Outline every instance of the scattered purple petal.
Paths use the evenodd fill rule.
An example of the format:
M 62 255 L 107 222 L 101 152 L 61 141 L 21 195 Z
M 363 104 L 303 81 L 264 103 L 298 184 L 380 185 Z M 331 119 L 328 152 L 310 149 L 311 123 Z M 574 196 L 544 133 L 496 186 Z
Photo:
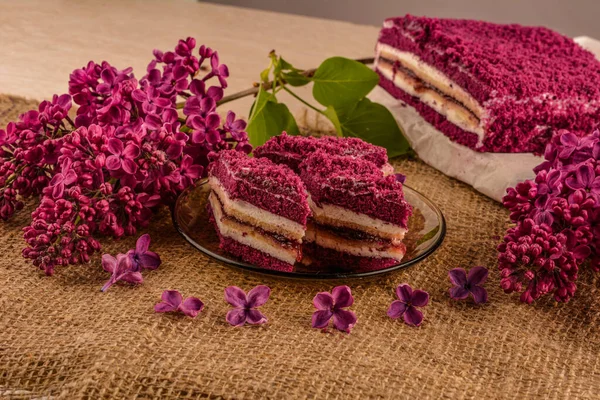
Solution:
M 354 301 L 351 290 L 348 286 L 338 286 L 333 289 L 331 293 L 327 292 L 321 292 L 316 295 L 313 300 L 313 304 L 317 310 L 312 314 L 312 328 L 323 329 L 328 327 L 331 319 L 333 318 L 333 326 L 338 330 L 349 333 L 358 320 L 354 312 L 343 309 L 352 306 Z
M 148 250 L 150 243 L 151 239 L 149 234 L 144 234 L 138 238 L 135 249 L 129 250 L 128 255 L 131 259 L 134 268 L 138 270 L 143 269 L 148 269 L 153 270 L 159 267 L 161 263 L 160 256 L 156 253 Z
M 450 297 L 455 300 L 462 300 L 467 298 L 469 294 L 474 298 L 475 303 L 480 304 L 487 302 L 487 292 L 481 285 L 486 281 L 488 274 L 488 269 L 482 266 L 472 267 L 467 276 L 466 271 L 462 268 L 456 268 L 449 271 L 449 278 L 454 287 L 449 288 Z
M 224 292 L 225 301 L 235 307 L 227 313 L 226 318 L 227 322 L 233 326 L 242 326 L 247 323 L 253 325 L 263 324 L 267 322 L 266 316 L 256 309 L 266 303 L 270 297 L 271 289 L 267 286 L 263 285 L 259 285 L 250 290 L 247 295 L 242 289 L 236 286 L 227 287 Z
M 399 300 L 392 302 L 387 312 L 388 316 L 393 319 L 397 319 L 403 317 L 405 323 L 414 326 L 420 326 L 423 319 L 423 313 L 416 307 L 426 307 L 429 301 L 429 294 L 422 290 L 417 289 L 413 290 L 408 284 L 401 284 L 396 289 L 396 294 Z
M 189 297 L 184 300 L 181 294 L 176 290 L 165 290 L 161 296 L 162 301 L 156 304 L 154 308 L 155 312 L 159 313 L 168 312 L 180 312 L 187 316 L 194 318 L 204 309 L 204 303 L 196 297 Z
M 105 271 L 111 273 L 111 277 L 101 289 L 103 293 L 118 281 L 122 281 L 133 284 L 138 284 L 143 282 L 143 278 L 140 272 L 134 269 L 131 259 L 126 254 L 118 254 L 116 258 L 106 253 L 102 258 L 102 266 Z

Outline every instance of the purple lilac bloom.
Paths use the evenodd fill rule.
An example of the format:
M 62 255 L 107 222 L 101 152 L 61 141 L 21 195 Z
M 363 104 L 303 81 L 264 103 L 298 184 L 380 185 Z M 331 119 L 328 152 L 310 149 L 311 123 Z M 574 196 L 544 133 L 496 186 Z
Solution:
M 129 250 L 127 254 L 131 259 L 132 264 L 134 269 L 147 269 L 154 270 L 160 266 L 161 262 L 160 256 L 156 253 L 148 250 L 150 243 L 151 239 L 149 234 L 145 234 L 140 236 L 136 242 L 135 249 Z
M 108 142 L 108 150 L 111 154 L 106 159 L 106 165 L 109 170 L 119 170 L 122 168 L 126 173 L 132 174 L 136 172 L 137 166 L 135 160 L 140 154 L 140 149 L 135 143 L 128 143 L 125 147 L 122 141 L 116 138 L 111 138 Z
M 227 313 L 226 320 L 230 325 L 238 327 L 247 324 L 257 325 L 266 323 L 267 319 L 257 308 L 265 304 L 269 299 L 271 290 L 268 286 L 260 285 L 255 287 L 246 294 L 242 289 L 236 286 L 227 287 L 224 292 L 226 301 L 234 308 Z
M 92 256 L 102 248 L 96 238 L 100 235 L 116 238 L 137 233 L 138 229 L 147 227 L 160 204 L 172 204 L 182 191 L 205 173 L 208 152 L 234 148 L 247 152 L 251 150 L 243 122 L 231 115 L 223 122 L 214 110 L 222 97 L 229 72 L 212 49 L 202 45 L 195 56 L 196 42 L 192 37 L 179 41 L 174 51 L 156 51 L 147 68 L 147 74 L 138 81 L 130 68 L 120 69 L 106 62 L 96 63 L 91 61 L 70 75 L 69 94 L 53 96 L 51 100 L 41 102 L 37 109 L 26 112 L 0 132 L 0 218 L 8 219 L 24 207 L 23 199 L 41 195 L 39 205 L 32 214 L 31 223 L 22 231 L 27 246 L 21 253 L 49 276 L 59 266 L 90 262 Z M 142 268 L 131 260 L 141 261 L 150 254 L 142 239 L 125 262 L 120 256 L 104 264 L 124 280 L 136 281 L 135 269 Z M 74 122 L 68 115 L 73 102 L 79 106 Z M 178 108 L 191 120 L 188 126 L 178 118 Z M 209 64 L 209 73 L 200 67 L 202 63 Z
M 140 272 L 135 269 L 130 257 L 124 254 L 118 254 L 116 258 L 106 253 L 102 258 L 102 266 L 105 271 L 111 273 L 111 277 L 100 290 L 104 292 L 110 288 L 114 284 L 119 281 L 127 282 L 133 284 L 138 284 L 143 282 L 143 278 Z
M 396 289 L 396 294 L 399 300 L 392 302 L 387 312 L 388 316 L 393 319 L 397 319 L 403 317 L 405 323 L 414 326 L 420 326 L 423 319 L 423 313 L 416 307 L 424 307 L 428 305 L 429 299 L 429 295 L 427 292 L 418 289 L 414 290 L 407 284 L 401 284 Z
M 357 319 L 356 314 L 349 310 L 344 309 L 353 305 L 354 300 L 349 286 L 338 286 L 333 289 L 331 293 L 327 292 L 321 292 L 316 295 L 313 300 L 313 306 L 317 309 L 312 316 L 312 328 L 325 329 L 329 325 L 329 321 L 333 318 L 333 326 L 338 330 L 349 333 L 356 323 Z
M 486 281 L 488 274 L 487 268 L 480 266 L 476 266 L 471 269 L 467 275 L 466 271 L 462 268 L 456 268 L 449 271 L 449 279 L 454 286 L 449 289 L 450 297 L 456 300 L 461 300 L 466 299 L 470 294 L 473 298 L 476 304 L 486 303 L 488 298 L 487 292 L 481 285 Z
M 203 310 L 204 304 L 201 300 L 195 297 L 189 297 L 184 300 L 179 291 L 173 290 L 165 290 L 160 297 L 162 301 L 156 304 L 154 308 L 155 312 L 159 313 L 172 312 L 180 312 L 187 316 L 194 318 Z

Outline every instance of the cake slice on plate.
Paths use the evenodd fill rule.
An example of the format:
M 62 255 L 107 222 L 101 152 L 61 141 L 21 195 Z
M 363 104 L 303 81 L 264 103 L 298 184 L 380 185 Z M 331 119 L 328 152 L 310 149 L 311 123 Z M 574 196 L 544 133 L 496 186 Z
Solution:
M 265 158 L 251 158 L 243 153 L 233 150 L 209 154 L 211 163 L 208 170 L 208 183 L 211 189 L 209 200 L 212 221 L 219 235 L 221 248 L 249 263 L 265 268 L 286 271 L 291 271 L 296 261 L 300 261 L 302 257 L 301 247 L 310 210 L 308 205 L 305 187 L 299 177 L 291 170 L 285 166 L 276 164 Z
M 393 173 L 393 168 L 388 162 L 386 150 L 382 147 L 373 145 L 357 138 L 343 138 L 331 136 L 324 136 L 320 138 L 288 135 L 284 131 L 282 134 L 271 138 L 264 145 L 257 147 L 254 151 L 254 156 L 268 158 L 274 162 L 286 165 L 298 173 L 300 163 L 313 153 L 320 150 L 331 155 L 347 156 L 372 162 L 387 175 Z
M 479 21 L 425 18 L 408 16 L 386 19 L 380 33 L 376 49 L 375 67 L 381 78 L 380 85 L 393 96 L 415 108 L 425 120 L 454 141 L 478 151 L 519 153 L 524 152 L 542 153 L 553 131 L 564 128 L 576 131 L 591 132 L 600 119 L 600 62 L 590 53 L 568 38 L 546 28 L 515 25 L 501 25 Z
M 312 213 L 308 226 L 305 239 L 305 252 L 312 263 L 316 265 L 329 263 L 344 264 L 370 269 L 396 264 L 404 257 L 406 249 L 402 241 L 407 231 L 408 220 L 412 212 L 412 207 L 404 200 L 403 185 L 394 175 L 384 176 L 383 172 L 373 163 L 363 159 L 346 156 L 331 155 L 318 150 L 299 165 L 300 176 L 309 194 L 308 202 Z

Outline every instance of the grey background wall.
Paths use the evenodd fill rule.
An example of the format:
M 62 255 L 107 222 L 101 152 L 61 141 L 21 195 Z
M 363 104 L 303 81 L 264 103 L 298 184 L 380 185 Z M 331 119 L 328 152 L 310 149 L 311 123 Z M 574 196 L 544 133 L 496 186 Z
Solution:
M 475 0 L 350 0 L 206 0 L 209 2 L 311 16 L 329 19 L 343 20 L 362 24 L 379 25 L 384 18 L 408 13 L 412 14 L 438 17 L 478 19 L 502 23 L 519 23 L 527 25 L 541 25 L 549 27 L 569 36 L 587 35 L 600 39 L 600 0 Z

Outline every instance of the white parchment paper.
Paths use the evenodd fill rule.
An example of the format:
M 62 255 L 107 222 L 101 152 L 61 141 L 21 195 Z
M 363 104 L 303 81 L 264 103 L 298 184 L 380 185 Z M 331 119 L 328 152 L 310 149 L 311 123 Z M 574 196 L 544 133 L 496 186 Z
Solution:
M 381 88 L 377 87 L 369 94 L 370 99 L 387 107 L 396 118 L 412 147 L 423 161 L 447 175 L 471 185 L 474 189 L 500 202 L 507 188 L 516 185 L 518 182 L 535 177 L 532 169 L 542 161 L 541 157 L 525 153 L 518 154 L 504 153 L 483 153 L 474 151 L 469 148 L 451 141 L 443 134 L 423 119 L 414 108 L 394 98 Z M 587 37 L 577 37 L 575 41 L 596 55 L 600 60 L 600 41 Z

